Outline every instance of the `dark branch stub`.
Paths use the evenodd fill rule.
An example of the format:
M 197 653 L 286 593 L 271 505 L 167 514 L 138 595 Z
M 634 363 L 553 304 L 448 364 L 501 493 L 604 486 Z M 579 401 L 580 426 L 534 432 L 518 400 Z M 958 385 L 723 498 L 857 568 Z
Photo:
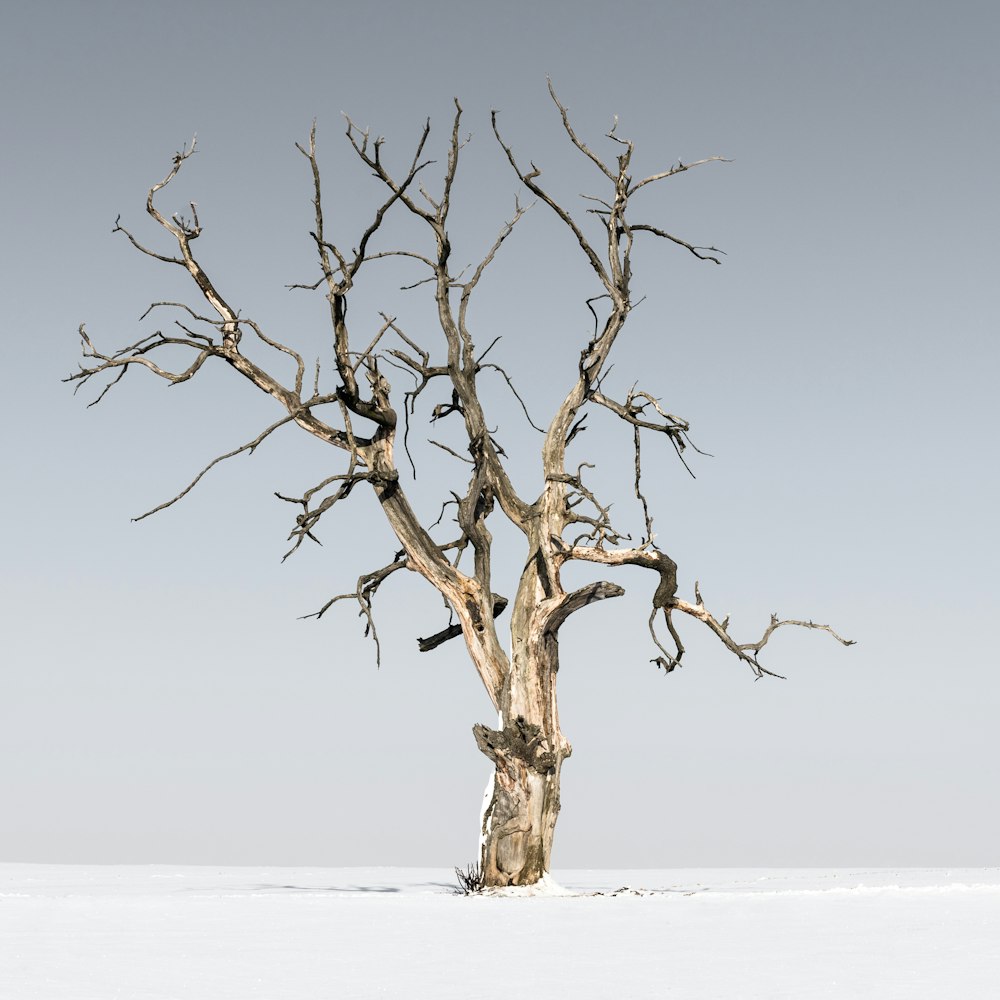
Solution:
M 463 634 L 463 629 L 461 625 L 451 624 L 444 629 L 426 638 L 417 638 L 419 652 L 428 652 L 438 647 L 444 643 Z M 494 619 L 498 618 L 509 604 L 508 599 L 494 593 L 493 607 L 492 611 Z

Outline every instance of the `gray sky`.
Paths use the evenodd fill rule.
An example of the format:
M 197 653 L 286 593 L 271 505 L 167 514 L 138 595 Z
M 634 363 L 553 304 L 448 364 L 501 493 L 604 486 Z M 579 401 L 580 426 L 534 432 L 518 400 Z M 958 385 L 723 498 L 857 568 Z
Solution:
M 217 372 L 177 388 L 131 376 L 93 410 L 58 381 L 76 365 L 81 320 L 101 347 L 117 348 L 155 327 L 137 322 L 150 300 L 191 297 L 179 275 L 136 254 L 110 231 L 116 215 L 153 241 L 142 202 L 176 150 L 197 131 L 200 149 L 164 207 L 197 200 L 205 230 L 197 248 L 233 304 L 309 354 L 326 344 L 322 299 L 283 288 L 313 277 L 307 166 L 293 148 L 317 118 L 329 219 L 345 243 L 380 192 L 346 152 L 340 111 L 382 135 L 398 165 L 430 114 L 434 155 L 442 156 L 452 96 L 461 97 L 472 136 L 457 186 L 452 234 L 458 260 L 477 261 L 512 208 L 517 185 L 488 130 L 493 106 L 514 149 L 542 166 L 551 189 L 580 211 L 600 178 L 566 146 L 544 87 L 549 73 L 581 134 L 598 145 L 614 114 L 637 144 L 638 172 L 718 153 L 735 160 L 680 176 L 648 199 L 650 221 L 729 253 L 720 268 L 652 243 L 635 256 L 641 305 L 616 356 L 616 388 L 639 382 L 691 422 L 700 457 L 691 480 L 668 451 L 647 443 L 647 478 L 661 546 L 676 558 L 688 596 L 695 581 L 740 637 L 756 637 L 772 612 L 830 622 L 860 644 L 846 651 L 821 634 L 777 634 L 767 663 L 790 679 L 760 681 L 687 623 L 685 668 L 666 676 L 654 670 L 645 624 L 651 582 L 639 573 L 620 577 L 630 596 L 578 615 L 563 634 L 561 722 L 576 751 L 566 767 L 555 866 L 996 864 L 999 677 L 996 637 L 999 479 L 995 440 L 998 94 L 996 4 L 895 2 L 435 3 L 418 14 L 408 3 L 42 4 L 4 12 L 0 37 L 6 238 L 0 243 L 8 350 L 3 508 L 4 664 L 0 673 L 0 860 L 455 865 L 473 859 L 480 795 L 489 770 L 469 732 L 493 713 L 458 643 L 418 657 L 413 639 L 444 626 L 439 599 L 414 579 L 381 592 L 382 670 L 349 605 L 318 623 L 298 620 L 394 551 L 374 505 L 360 495 L 322 526 L 324 543 L 280 564 L 292 512 L 272 492 L 298 493 L 331 472 L 330 455 L 291 434 L 214 471 L 182 504 L 138 525 L 128 519 L 175 493 L 205 463 L 275 420 L 267 403 Z M 581 255 L 540 205 L 519 226 L 483 289 L 475 334 L 517 378 L 537 421 L 548 416 L 571 374 L 590 321 L 582 300 L 595 292 Z M 596 415 L 577 452 L 629 519 L 630 435 Z M 356 324 L 392 310 L 411 333 L 429 328 L 422 291 L 398 292 L 413 272 L 389 268 L 351 305 Z M 499 436 L 528 490 L 538 439 L 497 390 Z M 431 514 L 465 469 L 423 446 L 418 500 Z M 541 350 L 541 364 L 519 362 L 523 344 Z

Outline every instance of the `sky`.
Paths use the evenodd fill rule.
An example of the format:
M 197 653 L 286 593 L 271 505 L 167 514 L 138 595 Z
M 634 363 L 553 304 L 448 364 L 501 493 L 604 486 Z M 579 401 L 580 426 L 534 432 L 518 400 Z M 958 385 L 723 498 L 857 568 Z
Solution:
M 518 185 L 488 129 L 491 107 L 514 148 L 581 217 L 601 177 L 569 147 L 545 87 L 549 75 L 581 135 L 608 156 L 610 122 L 636 143 L 636 173 L 716 154 L 728 157 L 649 191 L 648 221 L 727 252 L 720 268 L 664 245 L 644 244 L 635 254 L 636 309 L 615 352 L 614 389 L 623 395 L 635 381 L 689 421 L 698 447 L 691 479 L 668 450 L 647 442 L 645 475 L 660 545 L 679 563 L 682 596 L 699 589 L 741 640 L 758 637 L 772 612 L 829 623 L 858 644 L 846 650 L 820 633 L 777 633 L 763 662 L 789 679 L 762 681 L 687 622 L 685 666 L 667 676 L 654 668 L 645 622 L 652 583 L 639 572 L 617 576 L 629 595 L 578 614 L 562 633 L 560 720 L 575 752 L 564 768 L 555 867 L 996 865 L 1000 668 L 993 626 L 998 612 L 996 248 L 1000 13 L 988 2 L 799 2 L 437 3 L 422 11 L 400 3 L 8 4 L 0 30 L 5 238 L 0 244 L 8 361 L 3 407 L 3 665 L 0 669 L 0 860 L 220 864 L 466 864 L 475 857 L 478 808 L 489 768 L 470 731 L 494 713 L 458 642 L 421 656 L 413 640 L 445 626 L 439 597 L 416 579 L 389 583 L 378 596 L 381 668 L 352 607 L 301 620 L 395 551 L 375 504 L 361 494 L 322 523 L 322 542 L 281 563 L 294 512 L 273 493 L 299 494 L 335 469 L 324 450 L 289 433 L 214 470 L 181 504 L 137 524 L 130 519 L 176 493 L 210 459 L 249 440 L 276 417 L 266 401 L 216 371 L 177 387 L 131 376 L 95 408 L 60 381 L 77 366 L 81 321 L 100 348 L 122 347 L 167 321 L 139 319 L 151 301 L 192 297 L 180 274 L 137 254 L 112 230 L 116 217 L 152 243 L 144 195 L 196 133 L 199 149 L 164 203 L 173 212 L 196 200 L 204 228 L 197 250 L 230 302 L 311 357 L 328 349 L 322 297 L 284 287 L 315 279 L 308 167 L 295 148 L 316 121 L 329 225 L 349 246 L 380 193 L 344 142 L 342 112 L 386 138 L 386 157 L 401 166 L 429 115 L 433 156 L 443 157 L 455 96 L 471 136 L 456 184 L 451 234 L 457 260 L 478 261 L 513 210 Z M 539 204 L 519 224 L 482 287 L 474 331 L 512 375 L 537 423 L 548 418 L 568 384 L 589 328 L 593 280 L 567 232 Z M 574 453 L 628 524 L 642 525 L 631 494 L 631 435 L 597 413 Z M 358 289 L 351 316 L 375 330 L 382 309 L 432 344 L 427 299 L 411 269 L 393 263 Z M 539 439 L 501 384 L 485 394 L 517 481 L 531 492 Z M 415 432 L 416 502 L 430 521 L 466 471 Z M 498 571 L 512 594 L 521 552 L 497 524 Z M 393 234 L 400 244 L 423 236 L 404 223 Z

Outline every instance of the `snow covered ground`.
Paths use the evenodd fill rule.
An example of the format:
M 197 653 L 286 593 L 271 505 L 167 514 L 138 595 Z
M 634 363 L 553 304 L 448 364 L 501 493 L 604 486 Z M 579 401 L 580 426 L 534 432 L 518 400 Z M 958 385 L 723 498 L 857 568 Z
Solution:
M 379 997 L 440 1000 L 677 998 L 681 1000 L 818 997 L 939 1000 L 1000 998 L 1000 869 L 921 869 L 556 871 L 555 880 L 578 895 L 528 898 L 486 898 L 457 896 L 451 872 L 439 869 L 228 868 L 157 866 L 77 866 L 0 864 L 0 997 L 4 1000 L 349 1000 Z M 649 892 L 609 894 L 627 885 Z

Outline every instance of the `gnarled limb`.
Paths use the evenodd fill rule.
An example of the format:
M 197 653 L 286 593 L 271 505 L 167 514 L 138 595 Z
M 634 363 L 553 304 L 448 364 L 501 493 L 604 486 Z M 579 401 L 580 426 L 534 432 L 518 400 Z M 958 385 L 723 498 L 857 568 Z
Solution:
M 590 394 L 590 399 L 613 412 L 626 422 L 638 429 L 644 429 L 665 434 L 668 438 L 680 457 L 687 446 L 691 443 L 689 435 L 690 426 L 687 421 L 663 410 L 658 400 L 645 391 L 637 391 L 634 386 L 629 392 L 624 404 L 611 399 L 596 389 Z M 647 418 L 644 411 L 651 407 L 662 420 L 657 421 Z
M 758 678 L 767 675 L 784 679 L 782 675 L 774 673 L 761 665 L 758 659 L 758 655 L 776 629 L 786 625 L 828 632 L 835 639 L 844 646 L 854 645 L 856 641 L 843 638 L 829 625 L 800 620 L 779 620 L 776 614 L 772 614 L 770 622 L 759 641 L 748 643 L 738 643 L 728 635 L 728 617 L 721 623 L 707 611 L 701 602 L 692 604 L 675 596 L 663 610 L 669 621 L 669 610 L 677 610 L 689 615 L 705 623 L 732 653 L 748 664 Z M 679 653 L 684 651 L 680 646 Z
M 655 547 L 627 549 L 603 549 L 595 547 L 572 546 L 560 539 L 553 538 L 552 543 L 562 560 L 577 559 L 611 566 L 634 565 L 654 570 L 660 578 L 652 599 L 652 610 L 648 625 L 651 637 L 662 655 L 653 660 L 669 672 L 681 662 L 685 649 L 672 621 L 672 611 L 678 611 L 696 618 L 706 624 L 732 653 L 750 665 L 757 678 L 765 675 L 783 677 L 766 668 L 759 662 L 758 655 L 774 631 L 781 626 L 788 625 L 825 631 L 845 646 L 853 645 L 854 641 L 843 638 L 828 625 L 798 620 L 779 620 L 775 614 L 760 640 L 750 643 L 737 643 L 728 633 L 729 618 L 725 618 L 721 623 L 706 610 L 696 586 L 697 603 L 692 604 L 676 596 L 677 578 L 677 566 L 671 558 Z M 656 635 L 654 624 L 656 616 L 661 611 L 676 647 L 673 654 L 664 647 Z
M 561 473 L 552 473 L 546 478 L 551 482 L 568 484 L 571 488 L 564 496 L 565 512 L 562 519 L 566 525 L 579 524 L 589 525 L 592 530 L 577 537 L 573 544 L 577 545 L 586 540 L 601 548 L 607 543 L 616 545 L 623 541 L 628 541 L 629 537 L 613 527 L 610 516 L 610 505 L 602 505 L 595 495 L 582 481 L 582 468 L 593 468 L 593 464 L 584 462 L 579 465 L 575 474 Z M 577 510 L 578 505 L 584 501 L 589 502 L 597 512 L 596 516 L 585 515 Z
M 217 321 L 202 317 L 189 307 L 183 306 L 189 314 L 219 330 L 222 342 L 217 344 L 210 338 L 194 334 L 189 339 L 166 337 L 160 334 L 145 338 L 131 348 L 110 356 L 97 353 L 81 325 L 85 357 L 92 357 L 101 362 L 69 377 L 66 381 L 79 380 L 85 382 L 96 375 L 132 365 L 140 365 L 159 377 L 175 384 L 193 377 L 209 357 L 220 357 L 258 388 L 277 400 L 297 424 L 328 443 L 348 450 L 352 447 L 345 432 L 330 426 L 318 418 L 300 398 L 304 367 L 301 357 L 292 349 L 266 336 L 254 321 L 242 317 L 226 302 L 205 270 L 193 255 L 190 244 L 203 233 L 196 206 L 191 203 L 192 217 L 189 221 L 176 213 L 168 219 L 156 206 L 155 198 L 176 176 L 196 148 L 193 142 L 174 156 L 171 169 L 163 179 L 148 190 L 146 202 L 147 214 L 174 238 L 180 252 L 179 258 L 168 258 L 150 251 L 119 225 L 115 229 L 124 232 L 132 244 L 148 255 L 183 266 L 218 317 Z M 296 362 L 295 388 L 291 389 L 240 352 L 241 324 L 250 328 L 263 343 L 293 358 Z M 190 367 L 183 372 L 175 373 L 161 367 L 149 358 L 149 354 L 163 347 L 178 345 L 192 348 L 199 352 Z
M 584 586 L 566 595 L 562 599 L 559 605 L 550 616 L 548 628 L 555 633 L 572 614 L 599 601 L 619 597 L 625 595 L 625 589 L 616 584 L 605 581 L 599 581 Z
M 304 511 L 296 517 L 296 526 L 289 535 L 289 540 L 295 539 L 293 546 L 283 555 L 282 562 L 295 552 L 306 538 L 318 544 L 322 544 L 313 531 L 320 518 L 338 502 L 347 498 L 358 484 L 369 479 L 368 471 L 354 472 L 355 465 L 352 461 L 351 468 L 348 472 L 328 477 L 305 493 L 301 498 L 288 497 L 276 492 L 275 496 L 284 501 L 301 505 Z M 335 482 L 340 483 L 335 492 L 327 496 L 314 508 L 310 508 L 310 502 L 315 494 Z
M 381 657 L 381 649 L 373 613 L 372 602 L 380 586 L 391 575 L 401 569 L 410 568 L 405 553 L 400 553 L 391 563 L 370 573 L 362 574 L 358 579 L 355 591 L 330 598 L 318 611 L 302 617 L 320 619 L 335 604 L 345 600 L 356 600 L 359 606 L 359 617 L 364 617 L 366 622 L 364 635 L 373 639 L 376 652 L 376 665 L 380 667 Z
M 84 324 L 80 324 L 78 332 L 82 343 L 82 356 L 94 359 L 100 363 L 90 366 L 79 365 L 79 370 L 62 381 L 76 383 L 75 392 L 97 375 L 118 371 L 115 379 L 104 387 L 100 394 L 89 405 L 95 405 L 101 401 L 113 385 L 120 381 L 128 367 L 138 365 L 172 384 L 181 383 L 193 377 L 209 357 L 219 353 L 215 345 L 185 338 L 166 337 L 159 332 L 142 338 L 137 342 L 110 355 L 104 354 L 97 350 L 86 331 Z M 147 355 L 163 346 L 182 346 L 191 348 L 197 352 L 195 358 L 187 368 L 180 372 L 173 372 L 160 366 Z
M 655 609 L 666 607 L 675 596 L 677 585 L 677 565 L 668 555 L 654 546 L 626 549 L 607 549 L 585 546 L 572 545 L 557 537 L 552 537 L 551 542 L 561 561 L 573 559 L 613 566 L 635 565 L 652 570 L 658 574 L 659 582 L 653 596 L 653 605 Z

